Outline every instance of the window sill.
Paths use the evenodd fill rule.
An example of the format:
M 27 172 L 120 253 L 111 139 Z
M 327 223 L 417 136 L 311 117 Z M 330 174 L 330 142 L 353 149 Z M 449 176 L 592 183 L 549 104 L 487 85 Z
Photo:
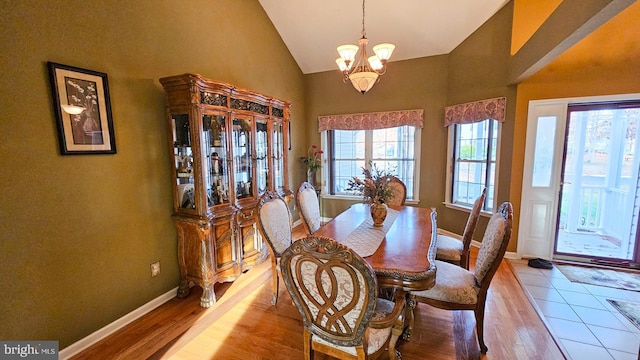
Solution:
M 471 207 L 467 207 L 451 203 L 446 202 L 442 202 L 447 208 L 465 212 L 470 213 L 472 209 Z M 480 212 L 480 216 L 481 216 L 489 218 L 494 214 L 492 213 L 484 210 Z

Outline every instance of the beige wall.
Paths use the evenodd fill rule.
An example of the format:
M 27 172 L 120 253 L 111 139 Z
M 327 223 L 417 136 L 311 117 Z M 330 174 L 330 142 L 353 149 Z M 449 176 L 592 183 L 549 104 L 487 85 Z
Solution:
M 250 0 L 231 0 L 178 2 L 170 0 L 116 1 L 5 1 L 0 4 L 3 19 L 0 25 L 0 67 L 4 71 L 0 83 L 1 185 L 0 210 L 0 308 L 0 340 L 59 339 L 61 349 L 177 286 L 179 277 L 176 250 L 176 233 L 172 220 L 171 182 L 164 95 L 158 79 L 165 76 L 191 72 L 292 101 L 292 123 L 299 123 L 305 119 L 303 75 L 258 2 Z M 60 156 L 47 69 L 47 60 L 108 73 L 118 154 L 111 155 Z M 150 263 L 160 260 L 162 273 L 158 278 L 150 278 Z M 300 138 L 303 131 L 301 126 L 293 126 L 293 138 Z

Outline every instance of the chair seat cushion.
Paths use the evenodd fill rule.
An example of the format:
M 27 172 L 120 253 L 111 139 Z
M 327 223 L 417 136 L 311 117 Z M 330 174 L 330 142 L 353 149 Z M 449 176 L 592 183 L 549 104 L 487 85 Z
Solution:
M 411 294 L 420 297 L 448 302 L 462 304 L 476 304 L 479 288 L 477 285 L 476 279 L 473 273 L 459 266 L 448 263 L 443 261 L 435 260 L 436 272 L 436 283 L 431 289 L 420 291 L 412 291 Z
M 369 328 L 368 354 L 372 354 L 382 348 L 391 335 L 391 327 L 388 328 L 380 329 Z M 376 309 L 371 320 L 380 320 L 390 315 L 394 308 L 394 302 L 384 299 L 378 298 Z M 352 355 L 356 356 L 356 352 L 355 347 L 346 347 L 333 344 L 326 341 L 317 336 L 312 336 L 313 341 L 339 349 Z
M 442 234 L 437 234 L 437 242 L 436 259 L 442 260 L 453 261 L 460 261 L 463 249 L 463 245 L 462 241 Z

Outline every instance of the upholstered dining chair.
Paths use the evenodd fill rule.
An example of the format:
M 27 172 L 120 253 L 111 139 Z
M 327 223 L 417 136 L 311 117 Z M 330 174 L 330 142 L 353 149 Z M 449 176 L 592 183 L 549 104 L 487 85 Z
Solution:
M 406 192 L 407 194 L 406 186 L 400 179 L 395 176 L 390 175 L 388 178 L 388 186 L 392 189 L 393 193 L 393 197 L 391 201 L 386 205 L 404 205 L 406 200 Z
M 297 191 L 296 201 L 301 220 L 304 228 L 307 234 L 313 234 L 321 227 L 321 218 L 318 198 L 315 187 L 311 184 L 307 182 L 303 182 L 300 186 Z
M 278 260 L 285 249 L 289 247 L 293 242 L 292 235 L 292 228 L 291 215 L 288 207 L 285 201 L 276 192 L 266 191 L 261 197 L 258 204 L 258 228 L 264 240 L 266 241 L 271 260 L 273 289 L 272 304 L 275 305 L 277 301 L 279 289 L 279 271 Z
M 402 332 L 406 292 L 399 290 L 394 293 L 394 301 L 378 298 L 378 292 L 376 276 L 370 265 L 351 249 L 327 237 L 310 236 L 295 241 L 282 255 L 280 265 L 284 282 L 294 302 L 302 316 L 304 328 L 304 347 L 305 359 L 312 359 L 315 351 L 342 359 L 374 359 L 385 353 L 388 348 L 389 359 L 397 359 L 395 345 Z
M 469 255 L 472 238 L 476 228 L 482 206 L 486 196 L 486 188 L 484 188 L 480 196 L 475 201 L 472 209 L 470 213 L 461 239 L 454 238 L 454 237 L 438 233 L 437 247 L 436 252 L 436 259 L 439 260 L 449 262 L 467 269 L 469 268 Z
M 437 269 L 435 285 L 430 290 L 413 291 L 409 294 L 417 303 L 422 302 L 440 309 L 453 310 L 473 310 L 476 318 L 476 331 L 480 349 L 483 354 L 487 352 L 487 347 L 483 338 L 483 327 L 485 304 L 489 285 L 503 258 L 511 235 L 513 212 L 512 203 L 506 202 L 501 205 L 496 213 L 492 216 L 486 229 L 476 261 L 474 271 L 470 271 L 459 266 L 435 259 L 435 265 Z

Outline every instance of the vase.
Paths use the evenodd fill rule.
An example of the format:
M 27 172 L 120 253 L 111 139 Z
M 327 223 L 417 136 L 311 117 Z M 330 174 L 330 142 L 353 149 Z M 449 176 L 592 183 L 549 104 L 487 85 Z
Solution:
M 307 182 L 314 186 L 315 188 L 315 178 L 316 172 L 311 170 L 310 169 L 307 173 Z
M 373 222 L 373 226 L 377 227 L 381 227 L 387 215 L 387 205 L 383 203 L 375 202 L 370 204 L 370 209 L 371 215 Z

